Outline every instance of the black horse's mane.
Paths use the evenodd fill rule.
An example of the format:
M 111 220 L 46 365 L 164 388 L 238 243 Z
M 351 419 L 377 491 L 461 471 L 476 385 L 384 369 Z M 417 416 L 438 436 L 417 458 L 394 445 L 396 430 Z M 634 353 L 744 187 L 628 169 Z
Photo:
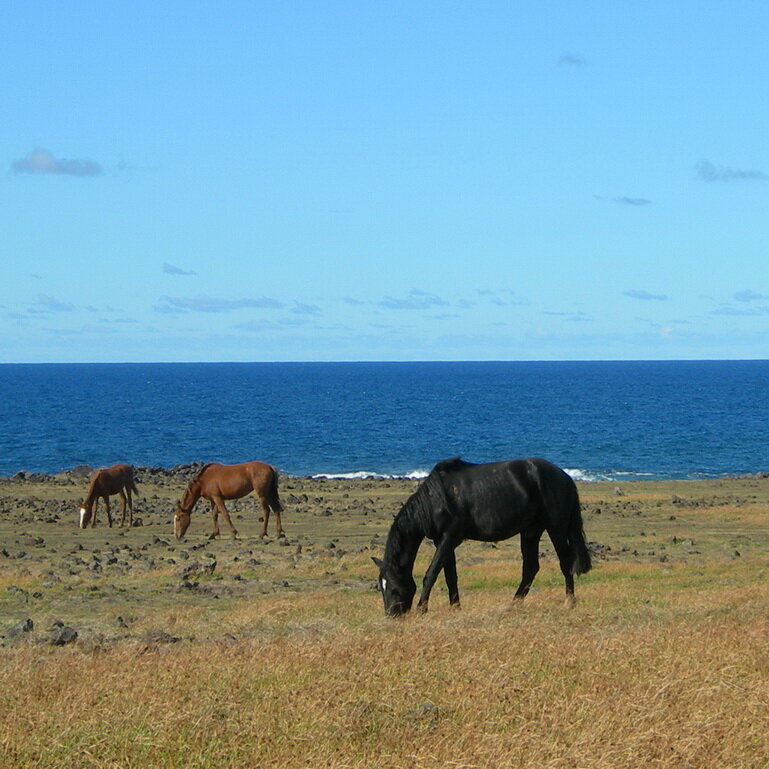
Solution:
M 394 520 L 386 546 L 386 558 L 397 559 L 405 543 L 417 537 L 422 538 L 426 535 L 426 522 L 430 520 L 437 506 L 450 506 L 441 474 L 465 464 L 459 457 L 438 462 L 428 475 L 403 505 Z

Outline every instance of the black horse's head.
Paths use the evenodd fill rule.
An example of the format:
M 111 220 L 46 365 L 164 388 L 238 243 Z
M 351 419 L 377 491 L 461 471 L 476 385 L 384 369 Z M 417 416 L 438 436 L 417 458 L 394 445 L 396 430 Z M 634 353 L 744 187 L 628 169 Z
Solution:
M 416 591 L 416 585 L 411 575 L 398 575 L 388 568 L 382 560 L 375 558 L 371 558 L 379 569 L 378 585 L 383 597 L 385 614 L 392 617 L 405 615 L 411 608 Z

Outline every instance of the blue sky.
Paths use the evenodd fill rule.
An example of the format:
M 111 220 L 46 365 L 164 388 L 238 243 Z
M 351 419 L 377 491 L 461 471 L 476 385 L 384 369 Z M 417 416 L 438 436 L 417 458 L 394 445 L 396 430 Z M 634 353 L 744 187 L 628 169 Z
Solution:
M 0 29 L 0 258 L 0 362 L 275 360 L 476 360 L 766 358 L 769 312 L 769 55 L 769 5 L 762 2 L 343 2 L 136 2 L 29 2 L 10 5 Z

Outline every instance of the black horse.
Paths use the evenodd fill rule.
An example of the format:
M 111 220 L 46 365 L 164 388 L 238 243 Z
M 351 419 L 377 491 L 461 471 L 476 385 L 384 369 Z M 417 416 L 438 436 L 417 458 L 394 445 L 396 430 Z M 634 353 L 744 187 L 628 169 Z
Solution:
M 441 569 L 445 575 L 451 605 L 459 606 L 455 552 L 455 548 L 465 540 L 500 541 L 521 533 L 522 579 L 514 598 L 521 600 L 526 596 L 539 569 L 539 541 L 546 530 L 557 553 L 566 586 L 567 604 L 574 605 L 574 574 L 586 573 L 591 567 L 591 560 L 585 539 L 577 489 L 573 479 L 557 466 L 543 459 L 521 459 L 489 464 L 471 464 L 456 458 L 438 463 L 396 516 L 389 533 L 383 560 L 373 559 L 380 570 L 379 579 L 386 614 L 393 616 L 405 614 L 411 607 L 417 589 L 412 574 L 417 551 L 425 537 L 435 542 L 436 550 L 424 577 L 422 590 L 417 609 L 426 612 L 431 590 Z

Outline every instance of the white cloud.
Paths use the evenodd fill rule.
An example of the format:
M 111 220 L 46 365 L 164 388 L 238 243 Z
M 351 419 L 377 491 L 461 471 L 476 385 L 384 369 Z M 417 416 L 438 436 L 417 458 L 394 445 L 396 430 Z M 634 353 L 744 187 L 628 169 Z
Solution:
M 185 270 L 167 262 L 163 263 L 163 271 L 165 274 L 185 276 L 191 276 L 198 274 L 194 271 L 190 270 Z
M 255 299 L 250 298 L 228 299 L 201 295 L 188 298 L 164 296 L 159 299 L 160 304 L 155 307 L 156 311 L 162 313 L 170 313 L 182 311 L 205 313 L 218 313 L 250 308 L 261 309 L 282 309 L 285 305 L 277 300 L 266 297 Z
M 700 180 L 708 182 L 754 181 L 762 181 L 769 180 L 769 175 L 762 171 L 756 170 L 742 170 L 725 167 L 718 167 L 708 161 L 703 160 L 698 163 L 695 168 L 696 175 Z
M 406 297 L 401 298 L 385 297 L 377 303 L 381 307 L 388 309 L 401 310 L 423 310 L 441 306 L 449 306 L 447 302 L 437 295 L 417 289 L 413 289 Z
M 102 174 L 102 169 L 99 163 L 87 158 L 65 159 L 59 159 L 47 150 L 39 148 L 30 153 L 27 157 L 13 162 L 11 167 L 15 173 L 47 174 L 76 176 L 81 177 L 96 176 Z
M 637 300 L 646 301 L 667 301 L 669 297 L 663 294 L 654 294 L 644 290 L 633 289 L 622 292 L 624 295 Z

